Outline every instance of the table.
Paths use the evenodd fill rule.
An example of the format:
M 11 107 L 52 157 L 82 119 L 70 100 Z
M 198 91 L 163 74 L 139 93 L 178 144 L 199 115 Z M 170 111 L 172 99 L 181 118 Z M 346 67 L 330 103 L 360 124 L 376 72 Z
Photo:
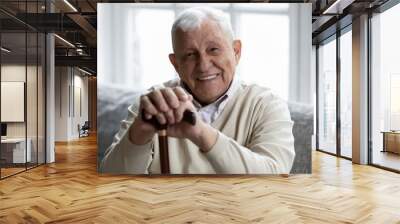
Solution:
M 383 151 L 381 152 L 390 152 L 398 154 L 400 154 L 400 131 L 384 131 L 380 133 L 383 133 Z
M 27 138 L 25 143 L 25 138 L 7 138 L 5 139 L 1 139 L 1 159 L 5 160 L 5 163 L 22 163 L 31 162 L 31 148 L 32 142 L 30 138 Z M 25 152 L 25 148 L 26 142 L 28 143 Z

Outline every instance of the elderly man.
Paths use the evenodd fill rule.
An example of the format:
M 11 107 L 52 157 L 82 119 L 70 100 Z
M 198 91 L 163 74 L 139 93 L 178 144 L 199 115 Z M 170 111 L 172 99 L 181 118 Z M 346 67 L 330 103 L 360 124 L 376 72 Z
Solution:
M 233 33 L 228 17 L 220 10 L 200 7 L 187 9 L 178 16 L 173 25 L 171 33 L 174 53 L 168 56 L 180 78 L 152 88 L 130 107 L 128 118 L 122 122 L 121 127 L 101 164 L 101 170 L 105 172 L 138 174 L 153 173 L 160 173 L 159 151 L 155 128 L 143 120 L 141 113 L 148 119 L 155 117 L 159 123 L 168 125 L 167 134 L 169 138 L 169 153 L 170 169 L 173 174 L 289 174 L 295 156 L 293 143 L 292 124 L 287 104 L 268 89 L 253 85 L 247 85 L 239 81 L 235 76 L 235 70 L 241 55 L 241 40 L 234 40 Z M 185 110 L 194 111 L 197 117 L 197 123 L 193 126 L 181 121 Z

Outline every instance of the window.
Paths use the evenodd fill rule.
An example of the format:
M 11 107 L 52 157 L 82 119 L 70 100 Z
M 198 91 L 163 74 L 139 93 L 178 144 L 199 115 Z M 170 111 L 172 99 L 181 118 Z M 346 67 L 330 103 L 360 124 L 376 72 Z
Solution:
M 172 52 L 170 30 L 175 17 L 185 8 L 195 6 L 191 4 L 142 4 L 141 6 L 128 4 L 101 4 L 98 9 L 99 13 L 99 52 L 98 57 L 99 63 L 98 74 L 100 84 L 112 84 L 129 87 L 139 91 L 146 89 L 153 85 L 169 80 L 177 76 L 175 71 L 168 58 L 168 54 Z M 290 17 L 290 8 L 297 5 L 281 4 L 246 4 L 225 4 L 212 4 L 212 6 L 221 9 L 230 16 L 234 31 L 237 37 L 242 40 L 242 57 L 236 72 L 241 79 L 248 83 L 257 83 L 268 87 L 288 101 L 289 93 L 290 40 L 290 36 L 299 36 L 295 34 L 290 34 L 290 19 L 297 20 L 301 17 Z M 105 43 L 113 42 L 111 46 Z M 297 64 L 297 60 L 291 63 Z M 295 30 L 296 33 L 302 30 Z
M 375 14 L 371 19 L 372 45 L 372 56 L 371 91 L 371 114 L 372 156 L 372 164 L 373 164 L 397 170 L 400 170 L 400 155 L 388 150 L 387 144 L 395 143 L 394 148 L 400 148 L 400 141 L 394 139 L 400 139 L 400 133 L 392 133 L 392 131 L 400 130 L 400 64 L 398 60 L 398 52 L 400 52 L 400 34 L 397 29 L 400 18 L 400 4 L 395 6 L 379 14 Z
M 318 123 L 319 121 L 318 140 L 318 149 L 332 153 L 336 153 L 336 39 L 331 38 L 333 39 L 325 44 L 319 46 L 318 51 L 319 61 L 318 59 L 319 69 L 318 73 L 319 77 L 319 89 L 319 103 L 318 101 L 319 107 L 319 115 Z
M 399 100 L 400 94 L 400 73 L 398 74 L 390 74 L 390 130 L 400 130 L 400 98 Z
M 289 73 L 289 19 L 287 15 L 274 15 L 251 13 L 240 13 L 239 20 L 239 31 L 238 35 L 241 39 L 243 44 L 242 51 L 242 55 L 238 70 L 241 79 L 249 83 L 256 83 L 270 88 L 284 99 L 288 99 L 289 87 L 288 83 Z M 265 27 L 262 29 L 259 27 Z
M 145 9 L 137 11 L 135 22 L 136 30 L 135 34 L 137 35 L 131 43 L 135 53 L 134 57 L 136 65 L 133 69 L 138 69 L 139 77 L 139 82 L 146 88 L 172 79 L 176 77 L 175 72 L 169 60 L 168 56 L 172 51 L 170 29 L 174 20 L 174 12 L 171 10 L 149 9 Z M 156 20 L 152 19 L 154 18 L 159 18 Z M 154 52 L 156 48 L 158 52 Z
M 352 33 L 350 29 L 349 31 L 340 36 L 340 116 L 341 126 L 340 124 L 341 132 L 340 130 L 341 138 L 341 145 L 340 149 L 341 155 L 350 158 L 352 157 Z

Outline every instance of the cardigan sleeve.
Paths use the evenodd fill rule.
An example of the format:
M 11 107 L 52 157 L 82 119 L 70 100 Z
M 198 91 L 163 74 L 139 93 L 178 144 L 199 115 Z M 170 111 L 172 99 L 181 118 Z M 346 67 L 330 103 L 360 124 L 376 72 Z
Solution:
M 225 135 L 221 132 L 218 132 L 217 141 L 210 151 L 205 154 L 217 173 L 226 174 L 288 174 L 292 167 L 295 155 L 294 146 L 294 138 L 292 132 L 293 123 L 291 120 L 289 111 L 286 102 L 277 97 L 268 99 L 269 103 L 264 101 L 264 105 L 259 112 L 255 111 L 256 115 L 255 125 L 254 125 L 249 143 L 243 146 L 238 143 L 233 139 Z
M 129 130 L 137 115 L 133 105 L 128 108 L 128 115 L 127 119 L 121 121 L 121 126 L 119 132 L 115 136 L 113 142 L 107 150 L 105 156 L 102 161 L 100 165 L 100 171 L 108 173 L 142 174 L 146 174 L 148 173 L 147 169 L 151 163 L 154 144 L 153 140 L 146 144 L 142 145 L 138 145 L 132 144 L 129 138 Z

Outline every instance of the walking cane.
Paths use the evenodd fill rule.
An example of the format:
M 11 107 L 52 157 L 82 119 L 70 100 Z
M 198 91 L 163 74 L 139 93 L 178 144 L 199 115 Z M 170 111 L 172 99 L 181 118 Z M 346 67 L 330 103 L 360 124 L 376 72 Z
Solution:
M 153 115 L 151 119 L 146 119 L 144 115 L 144 111 L 142 111 L 142 120 L 149 123 L 155 127 L 158 131 L 159 148 L 160 154 L 161 173 L 164 174 L 170 174 L 169 157 L 168 141 L 167 130 L 167 124 L 161 125 L 158 121 Z M 186 110 L 183 115 L 183 121 L 188 123 L 192 125 L 196 125 L 196 118 L 195 113 L 188 110 Z

